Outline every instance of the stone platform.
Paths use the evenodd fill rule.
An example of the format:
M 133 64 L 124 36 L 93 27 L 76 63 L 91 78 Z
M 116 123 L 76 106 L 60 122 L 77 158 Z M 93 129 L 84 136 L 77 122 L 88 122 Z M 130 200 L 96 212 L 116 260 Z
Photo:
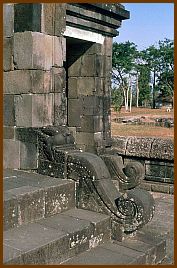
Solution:
M 157 264 L 162 263 L 173 264 L 173 196 L 167 194 L 157 193 L 153 193 L 156 203 L 156 212 L 153 220 L 142 229 L 132 235 L 126 236 L 124 240 L 120 242 L 111 239 L 111 231 L 110 216 L 82 209 L 75 208 L 75 197 L 74 182 L 70 180 L 52 178 L 47 176 L 34 173 L 14 170 L 5 170 L 4 176 L 4 264 Z

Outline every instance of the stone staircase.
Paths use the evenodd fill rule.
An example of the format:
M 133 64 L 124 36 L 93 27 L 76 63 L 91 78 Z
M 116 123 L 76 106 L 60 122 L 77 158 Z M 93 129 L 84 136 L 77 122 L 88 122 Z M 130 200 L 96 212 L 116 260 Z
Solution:
M 166 251 L 166 241 L 142 231 L 137 231 L 135 236 L 128 236 L 121 242 L 111 239 L 111 223 L 110 216 L 95 212 L 76 208 L 75 197 L 75 181 L 55 178 L 46 175 L 42 175 L 32 172 L 28 172 L 6 169 L 4 173 L 4 232 L 3 236 L 4 240 L 4 264 L 104 264 L 158 264 L 165 257 Z

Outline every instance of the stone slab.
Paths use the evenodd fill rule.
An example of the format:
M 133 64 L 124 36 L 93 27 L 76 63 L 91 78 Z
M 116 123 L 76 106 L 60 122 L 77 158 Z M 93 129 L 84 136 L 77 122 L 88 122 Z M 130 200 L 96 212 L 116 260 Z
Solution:
M 58 230 L 57 233 L 54 229 L 35 223 L 30 224 L 9 230 L 4 233 L 4 243 L 8 246 L 16 249 L 22 251 L 22 264 L 45 264 L 49 263 L 53 259 L 58 258 L 65 254 L 65 252 L 69 247 L 69 241 L 65 233 Z M 8 254 L 8 252 L 5 253 Z M 10 262 L 13 263 L 13 261 Z
M 99 246 L 95 248 L 81 254 L 61 264 L 67 265 L 71 264 L 72 265 L 80 265 L 78 264 L 87 265 L 85 264 L 94 265 L 118 265 L 129 264 L 133 262 L 135 258 L 129 255 L 128 256 L 128 251 L 127 254 L 127 255 L 122 254 L 120 250 L 120 252 L 117 251 L 117 252 L 110 250 L 110 247 L 106 248 L 104 248 L 103 246 Z

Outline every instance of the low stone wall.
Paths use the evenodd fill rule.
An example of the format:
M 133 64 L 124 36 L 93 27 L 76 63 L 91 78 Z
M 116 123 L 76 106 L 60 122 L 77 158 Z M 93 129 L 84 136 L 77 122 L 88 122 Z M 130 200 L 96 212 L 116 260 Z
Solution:
M 162 183 L 172 184 L 173 186 L 174 180 L 174 145 L 173 141 L 169 139 L 151 138 L 131 137 L 117 136 L 112 138 L 112 150 L 115 150 L 115 152 L 123 157 L 124 164 L 130 161 L 136 160 L 141 162 L 145 168 L 145 181 L 157 182 Z

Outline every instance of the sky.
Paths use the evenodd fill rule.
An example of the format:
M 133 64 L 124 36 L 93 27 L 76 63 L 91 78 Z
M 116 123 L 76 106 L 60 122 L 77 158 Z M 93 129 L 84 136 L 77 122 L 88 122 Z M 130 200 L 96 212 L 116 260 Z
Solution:
M 174 39 L 174 3 L 123 3 L 121 2 L 130 13 L 130 19 L 124 20 L 122 23 L 122 27 L 118 29 L 119 33 L 118 37 L 114 38 L 114 41 L 119 42 L 124 42 L 128 41 L 134 42 L 137 46 L 137 50 L 142 50 L 146 48 L 151 45 L 156 45 L 159 40 L 163 40 L 166 38 L 170 39 Z

